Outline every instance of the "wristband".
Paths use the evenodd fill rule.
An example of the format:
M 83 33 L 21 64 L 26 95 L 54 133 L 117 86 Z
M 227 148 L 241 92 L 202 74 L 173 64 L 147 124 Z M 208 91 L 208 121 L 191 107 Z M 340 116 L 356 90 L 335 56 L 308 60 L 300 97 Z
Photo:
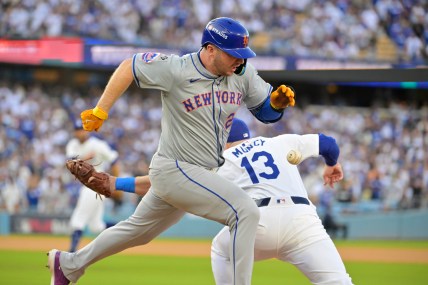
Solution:
M 108 118 L 108 113 L 105 111 L 100 107 L 96 106 L 92 111 L 92 114 L 100 119 L 105 120 Z
M 131 177 L 121 178 L 119 176 L 116 180 L 115 184 L 116 190 L 120 190 L 131 193 L 135 193 L 135 177 Z

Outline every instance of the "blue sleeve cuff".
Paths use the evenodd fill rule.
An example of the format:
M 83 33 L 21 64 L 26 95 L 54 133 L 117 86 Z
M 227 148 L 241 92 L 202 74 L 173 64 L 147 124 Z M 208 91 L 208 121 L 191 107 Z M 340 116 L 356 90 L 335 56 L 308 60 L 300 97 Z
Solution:
M 257 107 L 249 111 L 260 121 L 264 123 L 273 123 L 278 121 L 282 118 L 283 114 L 283 111 L 277 111 L 272 108 L 270 104 L 270 96 L 268 96 L 264 102 Z
M 323 156 L 327 165 L 329 166 L 333 166 L 337 164 L 337 162 L 340 152 L 339 147 L 337 144 L 335 139 L 331 137 L 327 136 L 323 134 L 319 134 L 319 154 Z

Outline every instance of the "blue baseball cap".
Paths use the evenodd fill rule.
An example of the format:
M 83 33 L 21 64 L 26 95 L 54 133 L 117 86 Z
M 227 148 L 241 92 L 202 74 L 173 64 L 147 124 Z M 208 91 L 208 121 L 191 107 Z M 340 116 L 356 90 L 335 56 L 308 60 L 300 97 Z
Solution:
M 246 123 L 240 119 L 234 118 L 232 124 L 231 128 L 227 142 L 230 143 L 250 138 L 250 132 L 248 127 Z

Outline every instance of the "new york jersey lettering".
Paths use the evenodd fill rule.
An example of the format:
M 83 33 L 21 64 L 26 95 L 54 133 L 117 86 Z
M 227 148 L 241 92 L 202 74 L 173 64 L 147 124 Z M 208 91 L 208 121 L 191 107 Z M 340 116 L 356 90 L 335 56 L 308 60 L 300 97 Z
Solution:
M 186 112 L 190 112 L 200 108 L 212 105 L 212 92 L 197 94 L 191 98 L 185 99 L 187 100 L 182 101 L 183 107 L 185 108 Z M 242 99 L 242 94 L 238 92 L 228 91 L 215 91 L 215 97 L 216 103 L 222 104 L 226 104 L 241 105 Z

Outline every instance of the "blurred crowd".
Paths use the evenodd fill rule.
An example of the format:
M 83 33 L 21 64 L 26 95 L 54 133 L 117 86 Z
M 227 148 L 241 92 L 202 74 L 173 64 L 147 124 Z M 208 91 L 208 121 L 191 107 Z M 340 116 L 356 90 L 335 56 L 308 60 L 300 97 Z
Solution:
M 265 125 L 255 120 L 247 109 L 241 109 L 237 115 L 248 123 L 253 135 L 272 136 L 284 133 L 323 133 L 335 137 L 341 148 L 340 160 L 345 172 L 345 179 L 333 189 L 324 186 L 322 180 L 323 159 L 319 158 L 305 160 L 299 167 L 311 199 L 320 209 L 341 205 L 346 212 L 399 210 L 428 207 L 428 157 L 426 153 L 428 141 L 428 106 L 416 107 L 408 102 L 391 102 L 384 106 L 361 107 L 321 106 L 311 105 L 287 109 L 282 120 L 274 125 Z M 32 211 L 45 214 L 69 214 L 75 204 L 80 185 L 65 169 L 65 145 L 73 136 L 73 120 L 79 117 L 81 111 L 95 105 L 101 91 L 98 87 L 92 87 L 87 90 L 71 89 L 53 85 L 45 86 L 34 84 L 27 86 L 6 81 L 0 81 L 0 209 L 13 213 Z M 160 121 L 162 114 L 159 94 L 131 88 L 116 104 L 111 111 L 109 119 L 100 132 L 94 134 L 106 140 L 120 152 L 121 176 L 147 174 L 151 157 L 156 150 L 160 133 Z M 133 207 L 139 198 L 130 194 L 124 204 Z
M 424 0 L 301 0 L 297 1 L 291 0 L 95 0 L 91 1 L 77 0 L 3 0 L 0 5 L 0 37 L 15 38 L 34 38 L 46 36 L 74 36 L 112 40 L 150 47 L 170 47 L 193 51 L 199 47 L 201 32 L 210 19 L 221 16 L 233 17 L 243 22 L 250 32 L 252 38 L 250 44 L 258 53 L 285 55 L 314 56 L 326 58 L 375 60 L 379 57 L 376 44 L 379 37 L 386 36 L 397 47 L 396 61 L 410 62 L 418 64 L 426 62 L 428 53 L 428 1 Z

